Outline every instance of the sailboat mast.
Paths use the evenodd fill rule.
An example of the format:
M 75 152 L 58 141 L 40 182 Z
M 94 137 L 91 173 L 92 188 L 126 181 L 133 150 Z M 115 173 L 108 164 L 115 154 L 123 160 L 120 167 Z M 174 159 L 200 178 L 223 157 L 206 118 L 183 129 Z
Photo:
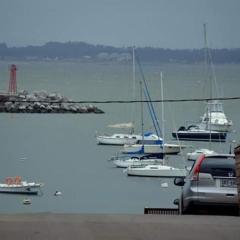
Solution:
M 162 112 L 161 117 L 162 115 L 162 137 L 163 141 L 162 145 L 163 149 L 162 151 L 164 155 L 165 151 L 165 149 L 164 145 L 165 145 L 164 141 L 165 135 L 165 129 L 164 118 L 165 120 L 164 113 L 164 105 L 163 98 L 164 100 L 163 91 L 163 76 L 162 72 L 160 72 L 160 76 L 161 90 L 161 100 Z M 163 164 L 165 164 L 165 160 L 163 156 Z
M 141 109 L 141 125 L 142 139 L 142 145 L 144 145 L 144 128 L 143 113 L 143 94 L 142 81 L 138 82 L 140 83 L 140 95 Z
M 204 30 L 204 52 L 205 64 L 206 74 L 210 83 L 210 90 L 209 88 L 210 96 L 210 101 L 207 102 L 207 117 L 208 119 L 207 124 L 207 128 L 210 132 L 209 142 L 210 148 L 211 149 L 211 115 L 211 105 L 212 101 L 211 100 L 213 96 L 212 97 L 212 92 L 213 88 L 212 83 L 211 74 L 209 70 L 210 64 L 210 59 L 208 46 L 207 35 L 206 23 L 203 24 Z
M 161 116 L 162 114 L 162 139 L 164 139 L 165 132 L 164 119 L 165 119 L 164 114 L 164 105 L 163 98 L 164 100 L 163 93 L 163 76 L 162 72 L 160 72 L 160 76 L 161 88 L 161 100 L 162 112 Z
M 133 47 L 132 50 L 132 72 L 133 84 L 132 82 L 133 86 L 132 84 L 133 92 L 133 101 L 137 100 L 136 99 L 136 76 L 135 61 L 135 47 Z M 135 109 L 136 111 L 135 106 L 136 108 L 135 103 L 133 103 L 132 108 L 133 108 L 132 111 L 133 117 L 132 115 L 132 120 L 133 126 L 132 133 L 134 133 L 135 123 Z
M 207 36 L 206 23 L 203 24 L 204 32 L 204 61 L 206 70 L 207 70 L 208 62 L 208 47 Z

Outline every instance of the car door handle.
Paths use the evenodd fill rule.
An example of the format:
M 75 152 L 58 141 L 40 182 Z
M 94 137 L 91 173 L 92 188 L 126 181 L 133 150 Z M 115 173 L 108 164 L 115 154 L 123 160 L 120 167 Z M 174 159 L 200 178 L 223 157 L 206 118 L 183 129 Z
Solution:
M 234 197 L 236 195 L 234 194 L 226 194 L 227 197 Z

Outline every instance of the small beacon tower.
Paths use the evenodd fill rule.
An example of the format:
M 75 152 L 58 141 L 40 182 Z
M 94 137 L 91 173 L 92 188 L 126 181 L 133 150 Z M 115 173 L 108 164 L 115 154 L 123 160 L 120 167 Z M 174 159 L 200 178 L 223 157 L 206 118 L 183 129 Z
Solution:
M 17 89 L 16 74 L 17 68 L 15 64 L 12 64 L 9 68 L 10 73 L 9 86 L 8 93 L 11 95 L 13 95 L 17 93 Z

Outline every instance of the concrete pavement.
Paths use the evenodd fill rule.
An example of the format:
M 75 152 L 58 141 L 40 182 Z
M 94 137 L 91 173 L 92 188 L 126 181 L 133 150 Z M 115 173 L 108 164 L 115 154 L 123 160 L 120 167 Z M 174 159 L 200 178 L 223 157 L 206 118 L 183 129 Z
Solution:
M 123 215 L 89 214 L 59 214 L 43 213 L 41 214 L 30 214 L 0 215 L 0 240 L 17 240 L 27 239 L 31 240 L 40 239 L 49 240 L 56 239 L 60 240 L 64 239 L 69 240 L 73 239 L 94 240 L 141 240 L 152 240 L 161 239 L 166 240 L 170 239 L 189 240 L 226 239 L 231 240 L 233 239 L 240 240 L 240 217 L 216 216 L 188 216 L 142 215 Z

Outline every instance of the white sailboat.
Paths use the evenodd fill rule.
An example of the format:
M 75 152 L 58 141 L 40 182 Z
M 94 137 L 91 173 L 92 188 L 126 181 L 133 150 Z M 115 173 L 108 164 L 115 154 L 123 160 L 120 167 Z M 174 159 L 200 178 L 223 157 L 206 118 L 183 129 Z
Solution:
M 133 165 L 128 167 L 126 172 L 128 176 L 135 176 L 154 177 L 182 177 L 186 176 L 187 172 L 186 168 L 181 169 L 170 166 L 165 165 L 165 163 L 164 158 L 162 164 L 141 166 L 135 166 Z M 163 134 L 163 139 L 164 137 L 164 119 L 163 100 L 163 91 L 162 72 L 161 75 L 161 87 L 162 107 L 162 114 Z M 165 150 L 165 144 L 163 144 L 163 153 Z
M 135 123 L 133 122 L 130 122 L 126 123 L 121 123 L 108 125 L 109 128 L 119 129 L 127 131 L 127 133 L 122 133 L 106 134 L 98 135 L 96 136 L 97 144 L 110 145 L 116 145 L 133 144 L 137 143 L 139 140 L 150 141 L 158 140 L 159 138 L 157 135 L 151 132 L 148 132 L 144 134 L 134 134 L 135 128 Z M 132 61 L 133 69 L 133 95 L 133 100 L 135 100 L 135 85 L 136 81 L 135 76 L 135 49 L 133 48 L 132 56 L 133 62 Z
M 187 170 L 185 169 L 181 169 L 170 166 L 164 165 L 153 165 L 141 166 L 137 166 L 137 167 L 133 165 L 134 166 L 129 166 L 126 171 L 128 176 L 134 176 L 153 177 L 182 177 L 186 176 L 187 172 Z
M 185 128 L 186 127 L 181 127 L 176 131 L 173 132 L 172 135 L 175 138 L 182 140 L 188 140 L 207 141 L 226 142 L 227 132 L 231 131 L 232 121 L 227 118 L 224 112 L 222 103 L 218 100 L 208 100 L 207 103 L 206 110 L 202 117 L 200 118 L 200 122 L 195 125 L 190 126 Z M 210 94 L 210 98 L 213 98 L 213 83 L 215 84 L 216 94 L 217 96 L 218 94 L 216 79 L 213 69 L 212 59 L 211 56 L 210 51 L 208 47 L 206 27 L 206 24 L 204 24 L 204 32 L 205 54 L 205 63 L 206 67 L 211 68 L 208 71 L 210 83 L 209 90 Z
M 129 134 L 119 133 L 115 133 L 111 135 L 104 134 L 106 135 L 100 135 L 96 137 L 97 141 L 97 144 L 104 145 L 125 145 L 125 144 L 129 145 L 129 144 L 131 145 L 136 143 L 144 138 L 145 142 L 149 141 L 151 142 L 158 139 L 158 137 L 156 134 L 152 133 L 146 133 L 142 138 L 142 135 L 136 134 Z
M 148 154 L 140 155 L 128 155 L 124 154 L 122 155 L 113 157 L 109 160 L 112 160 L 114 165 L 117 167 L 122 168 L 126 168 L 130 166 L 142 166 L 151 164 L 152 165 L 158 164 L 162 164 L 163 160 L 163 156 L 152 154 L 146 155 Z
M 186 145 L 181 145 L 177 143 L 158 143 L 152 144 L 146 143 L 148 144 L 137 144 L 127 145 L 127 144 L 123 146 L 122 153 L 133 154 L 143 154 L 141 153 L 150 154 L 176 154 L 180 153 L 181 150 L 187 147 Z
M 133 154 L 177 154 L 183 149 L 187 147 L 186 145 L 183 145 L 179 143 L 165 143 L 163 139 L 164 138 L 158 138 L 158 140 L 157 141 L 147 142 L 141 141 L 141 140 L 134 144 L 126 144 L 123 146 L 122 153 Z M 160 128 L 158 124 L 158 120 L 156 118 L 154 109 L 152 105 L 149 107 L 150 115 L 154 116 L 152 120 L 157 132 L 159 136 L 160 134 Z M 146 94 L 150 103 L 151 103 L 151 99 L 148 93 L 147 86 L 144 79 Z M 162 117 L 163 115 L 165 113 L 162 113 Z M 143 116 L 142 118 L 141 116 L 142 120 L 143 122 Z M 161 130 L 164 131 L 164 129 Z

